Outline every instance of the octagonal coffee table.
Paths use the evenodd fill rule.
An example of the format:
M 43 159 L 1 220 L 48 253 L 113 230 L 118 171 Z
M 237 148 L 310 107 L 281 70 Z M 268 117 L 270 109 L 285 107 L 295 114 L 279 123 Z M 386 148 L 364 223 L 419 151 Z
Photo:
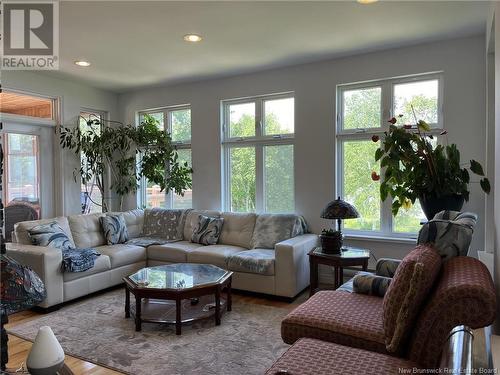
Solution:
M 125 317 L 129 318 L 132 314 L 135 319 L 135 331 L 141 331 L 142 322 L 165 323 L 175 323 L 177 336 L 181 334 L 181 327 L 182 323 L 210 317 L 214 315 L 216 325 L 220 325 L 222 312 L 221 308 L 226 305 L 227 311 L 231 311 L 231 290 L 232 272 L 212 265 L 204 264 L 178 263 L 144 268 L 131 275 L 123 278 L 126 287 L 125 304 Z M 130 292 L 135 296 L 135 310 L 130 305 Z M 226 293 L 226 299 L 220 297 L 224 289 Z

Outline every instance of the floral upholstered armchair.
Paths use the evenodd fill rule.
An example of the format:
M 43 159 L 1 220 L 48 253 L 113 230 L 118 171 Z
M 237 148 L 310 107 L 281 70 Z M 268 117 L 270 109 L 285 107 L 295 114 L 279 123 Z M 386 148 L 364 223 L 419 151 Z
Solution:
M 435 215 L 433 219 L 424 224 L 419 232 L 417 244 L 429 244 L 439 252 L 443 261 L 456 256 L 466 256 L 468 253 L 474 229 L 477 219 L 477 215 L 473 213 L 452 211 L 442 211 Z M 376 264 L 375 273 L 364 272 L 360 272 L 347 282 L 342 285 L 338 290 L 379 296 L 383 298 L 401 260 L 388 258 L 380 258 Z

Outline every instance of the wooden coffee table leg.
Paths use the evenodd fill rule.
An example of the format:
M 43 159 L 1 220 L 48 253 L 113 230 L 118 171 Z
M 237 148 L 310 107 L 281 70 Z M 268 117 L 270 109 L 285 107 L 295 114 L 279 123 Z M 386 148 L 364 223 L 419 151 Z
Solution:
M 136 301 L 136 305 L 135 318 L 136 331 L 141 331 L 141 306 L 142 298 L 136 295 L 135 297 Z
M 220 325 L 221 324 L 221 320 L 220 301 L 221 288 L 219 285 L 216 289 L 215 294 L 215 300 L 216 304 L 215 311 L 215 319 L 216 325 Z
M 177 297 L 176 302 L 176 335 L 181 335 L 181 328 L 182 324 L 181 319 L 181 299 Z
M 231 287 L 232 281 L 230 280 L 227 286 L 227 311 L 231 311 L 232 309 L 232 300 Z
M 337 288 L 341 286 L 343 283 L 343 267 L 339 267 L 339 282 Z
M 130 318 L 130 292 L 128 288 L 126 286 L 125 291 L 125 318 Z
M 335 274 L 335 280 L 334 287 L 336 290 L 339 286 L 339 268 L 338 266 L 334 266 L 335 272 L 334 270 Z
M 310 291 L 309 295 L 311 296 L 315 293 L 317 288 L 318 288 L 318 265 L 314 258 L 313 257 L 309 257 L 310 265 Z

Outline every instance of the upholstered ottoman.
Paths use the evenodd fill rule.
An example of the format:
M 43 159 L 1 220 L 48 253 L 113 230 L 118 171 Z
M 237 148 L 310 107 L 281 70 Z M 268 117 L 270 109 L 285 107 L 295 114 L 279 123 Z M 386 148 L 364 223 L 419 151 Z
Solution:
M 344 375 L 375 374 L 391 374 L 412 373 L 412 369 L 418 367 L 416 363 L 407 360 L 384 354 L 376 353 L 371 351 L 344 346 L 333 343 L 307 338 L 303 338 L 299 340 L 282 355 L 266 373 L 266 375 L 278 375 L 282 374 L 295 375 L 332 375 L 339 374 Z M 408 371 L 404 373 L 404 368 Z

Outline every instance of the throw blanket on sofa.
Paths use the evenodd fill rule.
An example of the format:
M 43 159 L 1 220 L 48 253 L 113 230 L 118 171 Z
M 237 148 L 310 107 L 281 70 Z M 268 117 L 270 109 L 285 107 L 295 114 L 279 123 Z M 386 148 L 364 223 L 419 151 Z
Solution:
M 85 249 L 63 249 L 62 254 L 63 258 L 61 267 L 63 272 L 83 272 L 94 267 L 95 259 L 102 254 L 91 248 Z
M 257 217 L 252 240 L 253 248 L 273 249 L 276 243 L 301 235 L 308 232 L 307 225 L 304 218 L 301 216 L 293 214 L 261 214 Z

